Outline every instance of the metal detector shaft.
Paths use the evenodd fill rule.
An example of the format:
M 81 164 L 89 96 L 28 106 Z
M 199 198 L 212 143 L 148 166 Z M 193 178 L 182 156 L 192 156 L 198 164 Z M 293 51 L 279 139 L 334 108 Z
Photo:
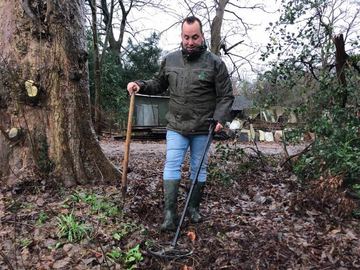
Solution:
M 197 170 L 191 185 L 190 189 L 181 218 L 177 228 L 177 230 L 172 243 L 171 245 L 174 247 L 176 246 L 180 233 L 183 222 L 185 218 L 186 214 L 189 204 L 194 188 L 197 183 L 199 174 L 206 155 L 209 147 L 212 141 L 215 128 L 216 124 L 214 120 L 210 119 L 211 123 L 206 143 L 206 147 L 205 147 L 200 160 Z

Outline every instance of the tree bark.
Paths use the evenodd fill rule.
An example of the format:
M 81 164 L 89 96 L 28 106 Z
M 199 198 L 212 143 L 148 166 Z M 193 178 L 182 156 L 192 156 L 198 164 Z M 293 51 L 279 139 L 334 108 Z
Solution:
M 344 39 L 342 34 L 339 35 L 334 37 L 333 41 L 336 47 L 336 68 L 337 78 L 341 86 L 344 87 L 343 91 L 342 95 L 341 93 L 342 98 L 341 105 L 344 109 L 347 103 L 347 98 L 348 94 L 346 90 L 346 79 L 344 70 L 346 62 L 347 55 L 345 50 L 345 46 Z
M 217 55 L 220 55 L 221 35 L 221 29 L 226 6 L 229 1 L 230 0 L 218 0 L 218 5 L 216 9 L 216 15 L 213 20 L 212 22 L 211 29 L 211 52 L 212 52 Z
M 56 1 L 54 6 L 47 5 L 49 1 L 0 0 L 0 45 L 2 49 L 0 57 L 0 184 L 2 188 L 26 182 L 53 178 L 68 187 L 78 184 L 109 182 L 115 183 L 121 179 L 121 173 L 104 155 L 96 138 L 91 122 L 86 45 L 84 26 L 84 0 L 64 1 Z M 30 80 L 38 88 L 37 96 L 29 96 L 24 83 Z M 15 127 L 19 132 L 14 140 L 9 139 L 9 131 Z
M 96 0 L 88 0 L 91 8 L 92 18 L 92 32 L 93 36 L 94 56 L 94 90 L 95 94 L 94 107 L 94 128 L 97 135 L 102 135 L 102 112 L 101 89 L 101 85 L 102 77 L 101 79 L 102 74 L 100 64 L 99 42 L 98 41 L 97 18 L 97 11 Z
M 124 39 L 125 29 L 126 27 L 127 17 L 131 10 L 133 5 L 133 0 L 130 1 L 128 10 L 127 11 L 125 6 L 124 1 L 119 1 L 122 17 L 121 15 L 120 26 L 119 35 L 118 40 L 115 39 L 113 26 L 108 24 L 111 19 L 113 15 L 112 12 L 113 12 L 112 5 L 111 7 L 110 14 L 107 5 L 107 0 L 102 0 L 101 5 L 103 13 L 105 20 L 104 20 L 106 25 L 110 27 L 109 32 L 109 49 L 112 51 L 116 52 L 118 55 L 116 61 L 119 66 L 122 66 L 121 59 L 122 46 Z

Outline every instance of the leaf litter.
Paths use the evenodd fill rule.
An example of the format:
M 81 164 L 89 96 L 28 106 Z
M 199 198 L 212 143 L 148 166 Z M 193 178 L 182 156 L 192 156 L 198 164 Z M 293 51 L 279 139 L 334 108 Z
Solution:
M 0 196 L 1 201 L 0 210 L 1 223 L 0 228 L 0 269 L 91 269 L 344 269 L 360 268 L 359 220 L 351 215 L 356 206 L 354 201 L 347 198 L 344 191 L 338 190 L 342 178 L 330 176 L 325 179 L 319 179 L 302 187 L 295 175 L 277 166 L 283 157 L 279 154 L 266 156 L 266 162 L 257 160 L 257 156 L 247 155 L 247 161 L 254 165 L 239 173 L 235 174 L 224 184 L 221 178 L 208 179 L 201 210 L 205 222 L 191 225 L 186 218 L 178 243 L 190 245 L 194 250 L 194 254 L 184 260 L 164 261 L 151 256 L 144 251 L 150 240 L 159 243 L 170 243 L 175 233 L 160 233 L 159 229 L 163 216 L 162 172 L 165 158 L 164 142 L 144 142 L 131 150 L 130 163 L 131 171 L 128 175 L 128 193 L 125 203 L 121 198 L 121 187 L 112 185 L 82 186 L 66 190 L 62 188 L 35 192 L 25 187 L 20 195 L 4 190 Z M 122 168 L 123 143 L 105 139 L 101 144 L 111 161 Z M 183 178 L 179 198 L 179 211 L 183 209 L 189 187 L 188 156 L 183 166 Z M 74 223 L 83 228 L 91 228 L 82 240 L 72 241 L 66 236 L 61 237 L 57 231 L 79 233 Z M 74 216 L 73 223 L 61 229 L 58 216 L 68 217 Z M 211 159 L 219 158 L 214 150 Z M 229 160 L 228 167 L 234 166 Z

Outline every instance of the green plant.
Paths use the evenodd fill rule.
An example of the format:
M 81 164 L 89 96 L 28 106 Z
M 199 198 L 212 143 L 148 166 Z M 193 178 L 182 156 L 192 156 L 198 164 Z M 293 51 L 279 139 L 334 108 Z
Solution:
M 311 147 L 294 163 L 294 170 L 304 184 L 304 180 L 318 179 L 322 176 L 333 176 L 340 175 L 344 178 L 343 185 L 347 187 L 360 182 L 360 146 L 359 129 L 360 121 L 359 114 L 360 110 L 358 68 L 360 47 L 358 34 L 349 34 L 360 22 L 356 13 L 350 7 L 352 2 L 346 1 L 342 2 L 345 17 L 354 19 L 353 23 L 345 29 L 343 28 L 342 19 L 336 16 L 337 9 L 329 8 L 328 1 L 286 0 L 282 2 L 280 19 L 274 24 L 270 24 L 271 41 L 267 46 L 267 50 L 262 56 L 265 60 L 269 55 L 278 56 L 277 60 L 270 63 L 271 69 L 261 76 L 263 85 L 267 85 L 269 92 L 275 96 L 273 105 L 283 105 L 282 98 L 288 98 L 284 95 L 291 92 L 295 94 L 291 104 L 297 107 L 300 131 L 315 133 L 315 139 Z M 343 34 L 337 36 L 338 32 Z M 346 52 L 342 51 L 346 48 Z
M 119 208 L 116 204 L 115 206 L 109 207 L 109 209 L 107 211 L 108 215 L 111 217 L 115 216 L 119 214 Z
M 141 252 L 138 250 L 140 250 L 140 246 L 138 243 L 138 245 L 126 252 L 124 261 L 125 263 L 129 263 L 138 261 L 142 261 L 143 259 Z M 133 269 L 136 265 L 132 265 L 131 268 L 127 268 L 129 269 Z
M 113 236 L 116 240 L 120 240 L 123 237 L 139 228 L 135 223 L 130 223 L 123 225 L 120 230 L 113 234 Z
M 145 242 L 145 246 L 148 246 L 152 243 L 151 240 L 146 240 Z
M 232 180 L 236 180 L 240 174 L 246 173 L 250 169 L 256 167 L 255 163 L 250 156 L 247 155 L 243 149 L 236 146 L 231 146 L 228 144 L 224 145 L 219 143 L 216 147 L 216 151 L 214 155 L 211 156 L 210 161 L 208 165 L 208 176 L 210 180 L 220 180 L 223 186 L 229 186 Z
M 81 200 L 82 193 L 80 191 L 76 191 L 72 194 L 70 194 L 70 199 L 71 197 L 72 201 L 76 202 L 80 202 Z
M 58 217 L 57 216 L 58 223 L 57 221 L 57 226 L 58 228 L 56 234 L 57 234 L 59 238 L 66 236 L 70 242 L 72 242 L 81 241 L 84 237 L 88 236 L 89 231 L 90 233 L 90 228 L 83 223 L 76 221 L 72 213 L 67 215 L 62 215 Z
M 128 225 L 124 225 L 119 232 L 120 237 L 126 236 L 128 234 L 132 231 L 132 227 Z
M 41 211 L 39 215 L 39 217 L 36 223 L 38 226 L 41 226 L 48 218 L 47 214 L 45 212 Z
M 116 261 L 120 261 L 127 265 L 129 267 L 125 268 L 129 270 L 136 268 L 136 262 L 139 262 L 143 260 L 143 257 L 140 251 L 140 246 L 138 243 L 138 245 L 124 253 L 119 247 L 114 248 L 109 252 L 106 253 L 107 258 L 113 263 Z
M 31 243 L 29 239 L 27 238 L 20 238 L 21 246 L 24 248 L 28 247 Z
M 219 231 L 216 233 L 216 236 L 222 240 L 223 242 L 227 237 L 227 233 L 223 233 Z
M 117 248 L 113 248 L 111 252 L 107 252 L 106 255 L 109 260 L 113 263 L 116 261 L 121 259 L 122 257 L 122 252 L 120 248 L 116 247 Z
M 117 233 L 114 233 L 113 237 L 115 237 L 113 238 L 119 241 L 121 239 L 121 235 Z
M 12 213 L 14 213 L 20 209 L 26 208 L 25 207 L 20 200 L 21 199 L 15 199 L 17 200 L 12 199 L 8 200 L 7 199 L 5 200 L 6 210 Z
M 100 218 L 102 221 L 106 221 L 106 216 L 113 217 L 119 214 L 119 207 L 116 200 L 112 200 L 112 198 L 105 198 L 100 195 L 98 195 L 95 193 L 88 194 L 83 190 L 81 191 L 77 191 L 70 195 L 70 198 L 75 202 L 83 202 L 88 203 L 91 207 L 93 212 L 96 212 L 100 214 Z M 103 212 L 104 213 L 99 213 L 99 212 Z
M 311 179 L 318 178 L 327 174 L 334 175 L 344 175 L 344 184 L 348 186 L 359 183 L 358 180 L 360 177 L 360 139 L 358 136 L 358 128 L 359 122 L 355 115 L 349 113 L 348 109 L 335 106 L 320 114 L 320 116 L 312 120 L 308 124 L 312 131 L 316 133 L 316 138 L 309 152 L 298 159 L 295 165 L 295 173 L 303 179 Z
M 354 184 L 353 187 L 353 189 L 357 191 L 357 195 L 360 199 L 360 184 Z

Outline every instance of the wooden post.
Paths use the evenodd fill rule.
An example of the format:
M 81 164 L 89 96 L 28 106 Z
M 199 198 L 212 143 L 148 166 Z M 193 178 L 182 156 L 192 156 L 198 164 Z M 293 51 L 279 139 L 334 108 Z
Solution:
M 130 105 L 128 119 L 127 130 L 125 147 L 124 160 L 123 166 L 122 181 L 122 194 L 123 200 L 125 199 L 127 191 L 127 177 L 128 161 L 130 146 L 131 138 L 132 126 L 132 122 L 134 107 L 135 98 L 135 94 L 132 94 L 131 97 L 130 101 Z

